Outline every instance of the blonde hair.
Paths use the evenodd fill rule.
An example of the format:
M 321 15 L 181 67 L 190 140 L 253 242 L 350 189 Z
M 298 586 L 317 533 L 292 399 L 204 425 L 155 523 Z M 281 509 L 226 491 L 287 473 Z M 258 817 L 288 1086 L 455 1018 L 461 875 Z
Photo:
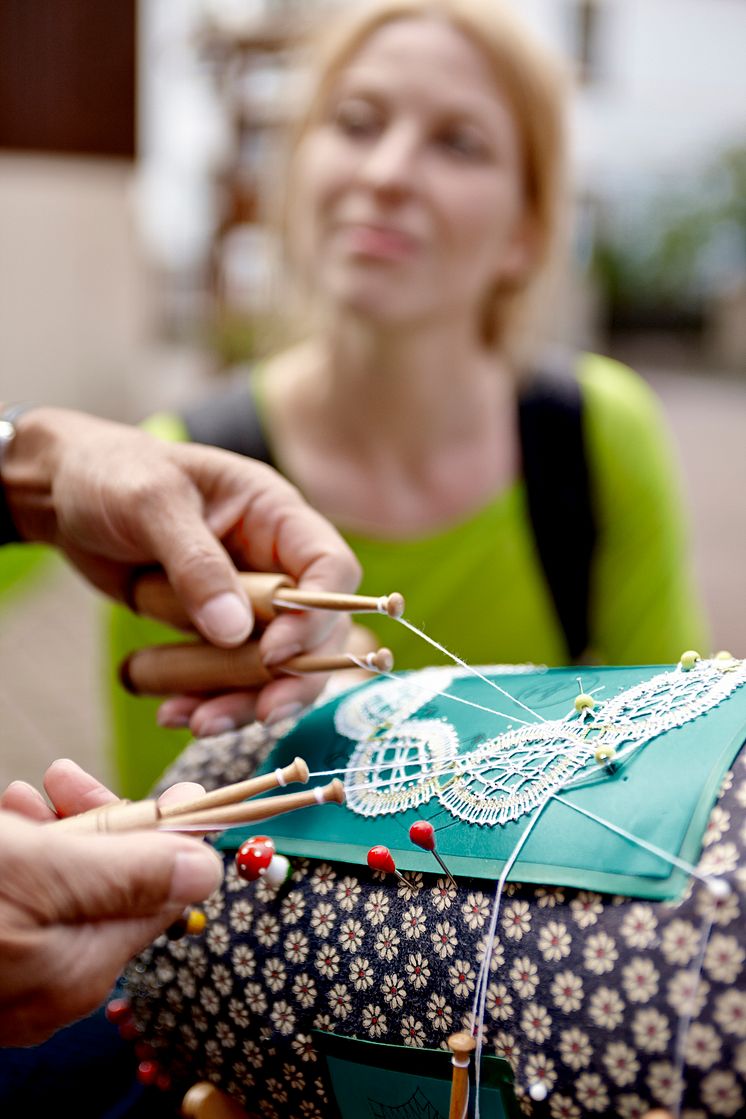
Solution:
M 469 39 L 484 56 L 512 110 L 523 148 L 525 205 L 532 234 L 531 265 L 520 279 L 491 291 L 482 310 L 482 338 L 487 345 L 509 346 L 511 338 L 526 330 L 537 294 L 558 253 L 564 228 L 565 196 L 565 137 L 564 130 L 565 76 L 557 59 L 527 29 L 521 19 L 500 0 L 381 0 L 343 11 L 316 40 L 311 58 L 312 86 L 291 138 L 286 193 L 282 223 L 286 261 L 293 265 L 293 248 L 289 234 L 294 203 L 294 164 L 305 137 L 322 120 L 331 92 L 342 71 L 374 33 L 389 23 L 407 19 L 439 19 L 447 22 Z

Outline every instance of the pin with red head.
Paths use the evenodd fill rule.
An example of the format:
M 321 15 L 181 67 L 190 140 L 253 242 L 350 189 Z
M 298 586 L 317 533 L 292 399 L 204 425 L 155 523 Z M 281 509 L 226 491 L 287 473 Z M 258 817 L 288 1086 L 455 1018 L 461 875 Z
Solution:
M 446 875 L 450 880 L 454 887 L 458 886 L 453 876 L 446 866 L 436 849 L 435 836 L 435 830 L 433 826 L 429 821 L 419 820 L 412 824 L 409 832 L 410 840 L 416 845 L 432 853 L 435 857 Z
M 373 870 L 380 871 L 387 874 L 394 874 L 409 890 L 410 884 L 397 869 L 394 861 L 389 849 L 386 846 L 378 845 L 371 848 L 368 853 L 367 858 L 368 866 Z

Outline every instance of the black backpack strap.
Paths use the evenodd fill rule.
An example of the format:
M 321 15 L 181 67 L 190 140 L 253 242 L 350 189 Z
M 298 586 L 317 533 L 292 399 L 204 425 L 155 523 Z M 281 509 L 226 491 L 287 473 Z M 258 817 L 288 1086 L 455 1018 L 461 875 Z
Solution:
M 191 441 L 218 447 L 246 456 L 270 465 L 274 465 L 271 453 L 267 444 L 248 379 L 244 376 L 240 380 L 198 404 L 185 409 L 181 416 Z
M 524 474 L 530 518 L 538 551 L 572 659 L 580 659 L 589 646 L 589 609 L 591 574 L 596 532 L 583 430 L 583 403 L 579 384 L 571 369 L 571 362 L 562 360 L 557 366 L 538 373 L 526 386 L 519 398 L 519 422 Z

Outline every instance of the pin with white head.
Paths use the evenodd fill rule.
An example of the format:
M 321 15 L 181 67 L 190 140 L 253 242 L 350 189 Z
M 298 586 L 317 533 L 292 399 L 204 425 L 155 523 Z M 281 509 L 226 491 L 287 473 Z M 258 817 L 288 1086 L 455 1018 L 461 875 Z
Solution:
M 719 877 L 706 877 L 705 884 L 711 896 L 716 900 L 724 900 L 729 897 L 732 891 L 730 884 L 725 878 Z
M 611 746 L 602 742 L 594 750 L 594 759 L 597 764 L 605 769 L 608 774 L 612 775 L 617 772 L 619 766 L 616 760 L 616 750 Z
M 577 714 L 583 719 L 592 711 L 595 706 L 595 701 L 592 695 L 584 691 L 581 678 L 577 677 L 579 692 L 574 701 L 574 707 Z
M 539 1080 L 532 1083 L 528 1089 L 528 1093 L 531 1099 L 536 1102 L 543 1102 L 548 1097 L 548 1090 L 547 1086 L 544 1082 Z
M 278 854 L 274 854 L 264 876 L 264 881 L 274 888 L 277 888 L 287 881 L 291 874 L 292 870 L 290 862 L 284 855 Z

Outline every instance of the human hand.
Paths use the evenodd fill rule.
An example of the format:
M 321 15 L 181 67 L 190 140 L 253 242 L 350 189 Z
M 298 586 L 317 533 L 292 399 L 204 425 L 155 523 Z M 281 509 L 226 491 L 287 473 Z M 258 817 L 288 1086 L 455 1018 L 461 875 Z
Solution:
M 361 575 L 356 559 L 333 528 L 304 502 L 296 490 L 269 467 L 212 447 L 162 443 L 145 432 L 74 412 L 40 407 L 24 414 L 4 460 L 3 477 L 10 508 L 22 537 L 55 543 L 93 584 L 111 596 L 125 601 L 134 573 L 145 564 L 160 564 L 198 631 L 212 643 L 228 647 L 244 642 L 253 628 L 252 610 L 237 577 L 237 568 L 287 572 L 299 586 L 311 590 L 354 591 Z M 204 702 L 183 698 L 165 703 L 160 721 L 166 725 L 190 724 L 196 734 L 225 730 L 277 710 L 309 702 L 322 687 L 323 677 L 281 678 L 248 693 L 234 693 Z M 264 663 L 277 664 L 302 651 L 329 651 L 343 646 L 349 622 L 329 612 L 311 611 L 279 616 L 266 628 L 260 642 Z
M 59 832 L 39 824 L 56 816 L 38 792 L 23 782 L 14 782 L 0 798 L 0 845 L 4 859 L 4 872 L 0 880 L 0 1045 L 25 1045 L 41 1041 L 59 1027 L 93 1010 L 103 1001 L 125 963 L 178 917 L 188 903 L 200 901 L 214 891 L 222 879 L 222 865 L 212 849 L 197 840 L 169 833 L 148 832 L 113 835 L 79 835 Z M 44 785 L 59 815 L 70 815 L 116 799 L 106 788 L 70 761 L 57 761 L 47 771 Z M 195 786 L 183 782 L 164 793 L 162 799 L 184 800 L 195 795 Z

